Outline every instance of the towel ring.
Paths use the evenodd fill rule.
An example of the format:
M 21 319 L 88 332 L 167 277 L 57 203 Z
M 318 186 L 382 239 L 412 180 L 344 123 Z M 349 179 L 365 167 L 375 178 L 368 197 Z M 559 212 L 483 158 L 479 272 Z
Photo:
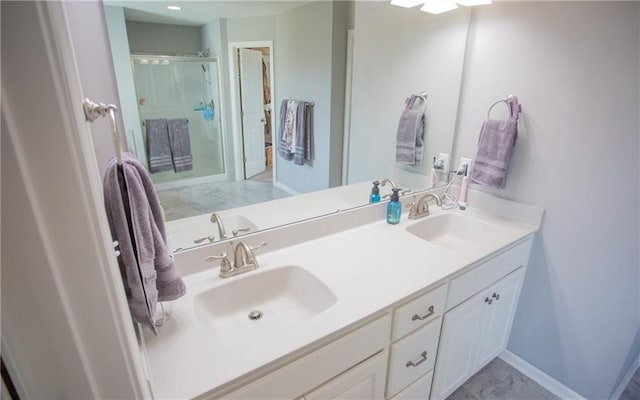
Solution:
M 502 99 L 501 99 L 493 103 L 489 108 L 489 109 L 487 113 L 487 119 L 491 118 L 490 117 L 490 114 L 494 106 L 498 104 L 503 103 L 509 107 L 509 111 L 510 113 L 511 114 L 512 111 L 509 106 L 509 100 L 516 97 L 513 95 L 511 95 L 506 98 Z M 521 111 L 522 113 L 522 108 L 521 104 L 517 103 L 518 105 L 518 108 L 515 113 L 516 118 L 517 120 L 517 113 L 518 115 Z M 510 115 L 512 118 L 514 115 Z M 517 97 L 515 100 L 517 101 Z
M 429 95 L 425 92 L 420 92 L 416 97 L 422 100 L 425 105 L 426 105 L 428 96 Z

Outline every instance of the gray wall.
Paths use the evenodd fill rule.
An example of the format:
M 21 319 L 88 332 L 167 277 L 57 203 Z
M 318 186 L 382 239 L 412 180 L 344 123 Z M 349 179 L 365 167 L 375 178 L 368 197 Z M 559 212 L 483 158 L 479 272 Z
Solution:
M 546 211 L 544 223 L 533 249 L 509 346 L 509 350 L 587 398 L 608 398 L 640 350 L 637 334 L 640 323 L 639 198 L 639 2 L 556 2 L 512 3 L 496 2 L 491 7 L 474 8 L 466 56 L 455 156 L 475 156 L 477 136 L 490 103 L 511 93 L 519 96 L 523 109 L 519 134 L 505 190 L 490 191 L 502 197 L 543 207 Z
M 152 23 L 133 21 L 127 21 L 126 25 L 129 41 L 129 45 L 131 53 L 148 53 L 166 55 L 194 55 L 203 48 L 201 41 L 201 36 L 200 27 Z
M 227 18 L 227 32 L 229 42 L 240 41 L 256 41 L 275 40 L 276 34 L 276 16 L 267 16 L 265 17 L 239 18 Z
M 428 95 L 425 132 L 424 162 L 421 166 L 401 168 L 427 176 L 432 166 L 431 158 L 441 152 L 450 154 L 454 134 L 463 67 L 469 17 L 469 8 L 464 8 L 454 12 L 437 15 L 428 14 L 415 9 L 392 7 L 383 2 L 357 2 L 355 10 L 354 53 L 351 110 L 351 131 L 350 135 L 348 181 L 352 183 L 382 178 L 388 174 L 390 166 L 397 165 L 395 161 L 395 148 L 398 120 L 404 108 L 405 98 L 425 90 Z
M 334 184 L 332 171 L 336 166 L 331 164 L 330 151 L 336 140 L 342 144 L 342 127 L 332 123 L 332 118 L 339 117 L 341 126 L 342 120 L 335 110 L 344 108 L 344 91 L 338 95 L 330 83 L 337 75 L 337 70 L 343 75 L 340 79 L 344 80 L 344 54 L 341 59 L 334 54 L 333 31 L 344 30 L 343 39 L 346 43 L 346 20 L 340 22 L 345 24 L 343 28 L 334 27 L 334 5 L 330 2 L 313 2 L 277 16 L 276 35 L 277 40 L 274 46 L 275 67 L 275 91 L 274 112 L 279 113 L 280 104 L 283 99 L 297 99 L 315 102 L 314 113 L 313 153 L 314 157 L 312 161 L 302 166 L 295 165 L 292 161 L 286 161 L 281 158 L 277 159 L 277 175 L 280 182 L 296 191 L 303 193 L 327 188 Z M 343 65 L 331 66 L 334 60 Z M 276 133 L 280 123 L 276 122 Z M 342 168 L 339 162 L 337 168 Z

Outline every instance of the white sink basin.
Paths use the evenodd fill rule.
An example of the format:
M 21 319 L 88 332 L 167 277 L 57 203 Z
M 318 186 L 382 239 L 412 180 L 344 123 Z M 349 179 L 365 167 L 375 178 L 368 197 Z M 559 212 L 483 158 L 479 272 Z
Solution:
M 436 216 L 428 217 L 406 228 L 408 232 L 426 241 L 452 249 L 462 249 L 466 247 L 483 244 L 490 240 L 491 236 L 497 228 L 493 226 L 469 217 L 458 214 L 441 214 Z
M 217 334 L 227 335 L 231 334 L 264 333 L 264 329 L 282 328 L 291 324 L 299 324 L 326 310 L 336 303 L 336 297 L 328 287 L 305 269 L 297 266 L 286 266 L 262 272 L 258 270 L 239 277 L 231 278 L 230 282 L 198 294 L 194 299 L 194 307 L 199 318 Z

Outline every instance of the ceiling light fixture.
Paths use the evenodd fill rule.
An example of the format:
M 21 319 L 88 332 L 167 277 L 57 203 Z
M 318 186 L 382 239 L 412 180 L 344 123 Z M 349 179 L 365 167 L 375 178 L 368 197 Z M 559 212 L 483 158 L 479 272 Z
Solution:
M 453 10 L 457 8 L 456 2 L 452 0 L 427 0 L 423 6 L 420 10 L 426 12 L 433 14 L 438 14 Z
M 167 9 L 174 11 L 180 11 L 181 9 L 181 7 L 180 6 L 170 5 L 171 6 L 167 6 Z
M 457 3 L 464 6 L 470 6 L 487 5 L 492 4 L 492 0 L 456 0 L 456 4 Z
M 391 3 L 393 5 L 408 8 L 414 7 L 418 5 L 422 4 L 426 1 L 424 0 L 392 0 Z

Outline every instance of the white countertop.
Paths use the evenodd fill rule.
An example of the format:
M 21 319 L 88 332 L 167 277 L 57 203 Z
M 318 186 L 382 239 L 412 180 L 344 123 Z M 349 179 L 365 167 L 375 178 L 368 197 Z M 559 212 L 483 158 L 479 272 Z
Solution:
M 420 239 L 405 231 L 406 227 L 426 220 L 409 221 L 404 213 L 401 223 L 394 226 L 381 221 L 267 253 L 257 250 L 260 269 L 239 276 L 225 279 L 218 277 L 218 267 L 186 277 L 187 294 L 173 304 L 172 316 L 160 329 L 157 338 L 145 330 L 145 340 L 154 389 L 157 398 L 192 398 L 220 388 L 260 368 L 397 303 L 416 292 L 441 282 L 474 263 L 536 232 L 539 227 L 499 218 L 474 209 L 442 211 L 432 207 L 432 217 L 445 213 L 462 213 L 497 227 L 496 233 L 479 245 L 471 245 L 463 251 L 453 251 Z M 334 305 L 309 320 L 280 329 L 270 330 L 249 340 L 233 335 L 217 335 L 202 321 L 197 318 L 193 304 L 195 296 L 208 289 L 245 277 L 288 265 L 300 266 L 314 275 L 329 287 L 338 299 Z

